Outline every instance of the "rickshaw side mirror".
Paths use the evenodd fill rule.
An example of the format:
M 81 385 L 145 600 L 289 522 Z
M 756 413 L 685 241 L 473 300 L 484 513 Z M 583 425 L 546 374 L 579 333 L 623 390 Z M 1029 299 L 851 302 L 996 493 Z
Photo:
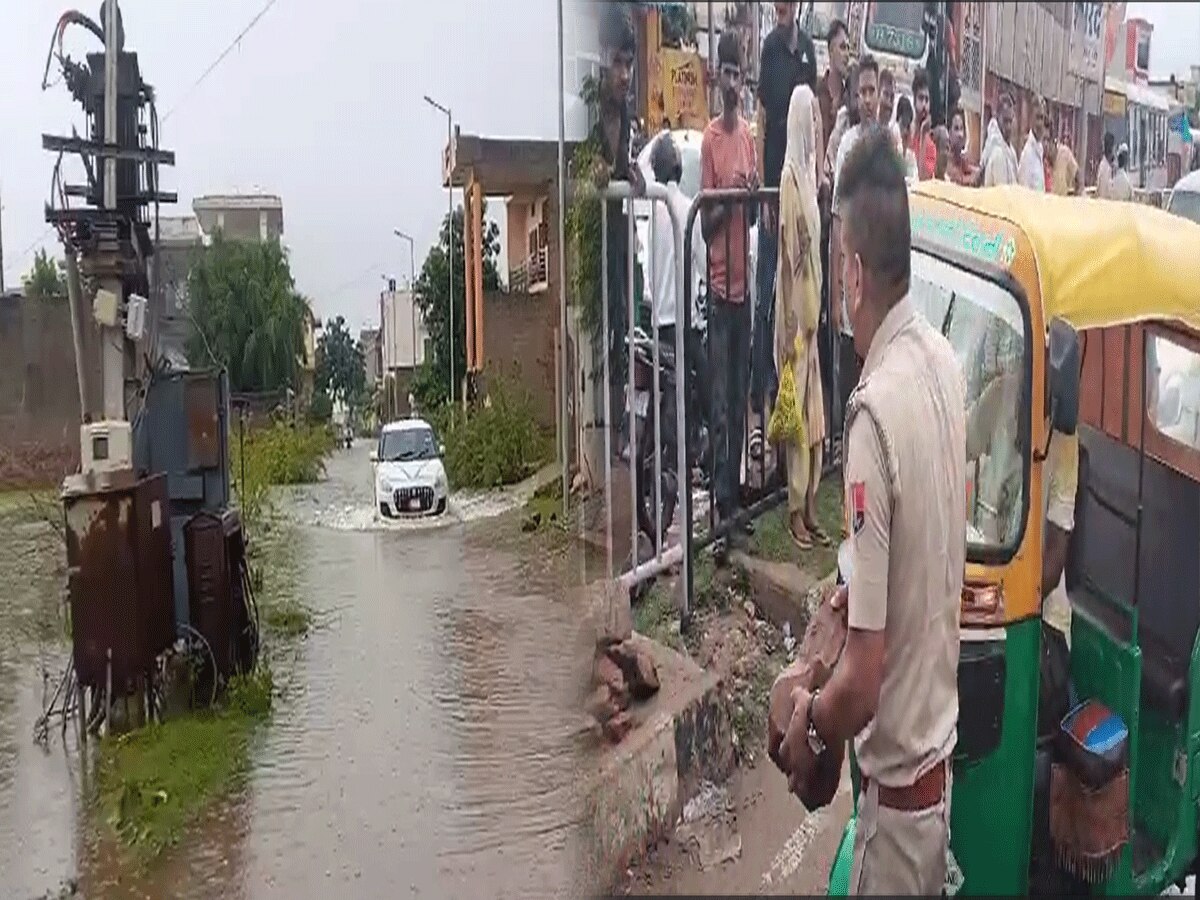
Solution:
M 1072 435 L 1077 431 L 1079 406 L 1081 352 L 1079 335 L 1072 325 L 1056 317 L 1050 324 L 1048 342 L 1049 355 L 1047 376 L 1049 384 L 1051 427 L 1064 435 Z
M 446 448 L 444 443 L 439 443 L 438 449 L 439 457 L 444 457 L 446 453 Z

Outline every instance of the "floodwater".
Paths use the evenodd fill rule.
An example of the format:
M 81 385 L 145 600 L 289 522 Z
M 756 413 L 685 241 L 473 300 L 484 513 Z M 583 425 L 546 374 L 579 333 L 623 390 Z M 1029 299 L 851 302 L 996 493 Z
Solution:
M 285 493 L 282 504 L 295 521 L 289 534 L 298 593 L 314 610 L 318 626 L 274 665 L 284 693 L 254 742 L 247 787 L 207 811 L 188 838 L 145 874 L 124 871 L 95 840 L 82 804 L 86 775 L 71 735 L 54 728 L 45 751 L 32 742 L 32 729 L 43 702 L 43 669 L 53 683 L 68 655 L 55 612 L 63 581 L 57 537 L 46 523 L 24 525 L 16 540 L 7 519 L 0 543 L 0 897 L 52 896 L 71 878 L 87 897 L 381 897 L 578 896 L 589 892 L 576 864 L 582 805 L 578 795 L 589 751 L 578 735 L 578 701 L 591 661 L 579 627 L 581 612 L 564 599 L 565 569 L 484 543 L 469 520 L 520 501 L 520 495 L 465 499 L 447 522 L 375 525 L 367 448 L 361 446 L 332 458 L 327 482 Z

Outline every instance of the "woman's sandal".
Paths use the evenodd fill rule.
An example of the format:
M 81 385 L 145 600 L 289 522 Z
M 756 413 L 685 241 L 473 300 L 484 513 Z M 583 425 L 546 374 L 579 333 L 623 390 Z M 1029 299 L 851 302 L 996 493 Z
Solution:
M 809 551 L 813 549 L 813 544 L 810 536 L 806 536 L 802 537 L 796 534 L 796 533 L 789 524 L 788 531 L 790 536 L 794 544 L 802 551 Z
M 805 525 L 814 541 L 824 547 L 831 547 L 832 541 L 828 534 L 818 525 Z

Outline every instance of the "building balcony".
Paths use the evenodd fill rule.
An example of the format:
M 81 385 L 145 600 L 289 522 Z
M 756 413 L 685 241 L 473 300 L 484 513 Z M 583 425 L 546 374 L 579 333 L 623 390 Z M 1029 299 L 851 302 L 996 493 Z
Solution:
M 538 293 L 548 289 L 548 276 L 549 268 L 548 247 L 542 247 L 532 253 L 515 268 L 510 269 L 509 278 L 509 291 L 516 293 Z

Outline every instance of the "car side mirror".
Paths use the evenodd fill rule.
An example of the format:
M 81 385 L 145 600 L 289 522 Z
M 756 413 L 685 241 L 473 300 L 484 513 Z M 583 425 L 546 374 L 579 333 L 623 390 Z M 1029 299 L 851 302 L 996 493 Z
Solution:
M 438 448 L 439 456 L 444 458 L 446 450 L 444 443 L 440 443 Z
M 1066 435 L 1074 435 L 1078 426 L 1081 354 L 1080 339 L 1076 329 L 1064 320 L 1055 317 L 1050 324 L 1048 342 L 1049 353 L 1047 378 L 1049 387 L 1051 424 L 1054 430 Z
M 378 463 L 378 451 L 374 449 L 370 450 L 370 463 Z

